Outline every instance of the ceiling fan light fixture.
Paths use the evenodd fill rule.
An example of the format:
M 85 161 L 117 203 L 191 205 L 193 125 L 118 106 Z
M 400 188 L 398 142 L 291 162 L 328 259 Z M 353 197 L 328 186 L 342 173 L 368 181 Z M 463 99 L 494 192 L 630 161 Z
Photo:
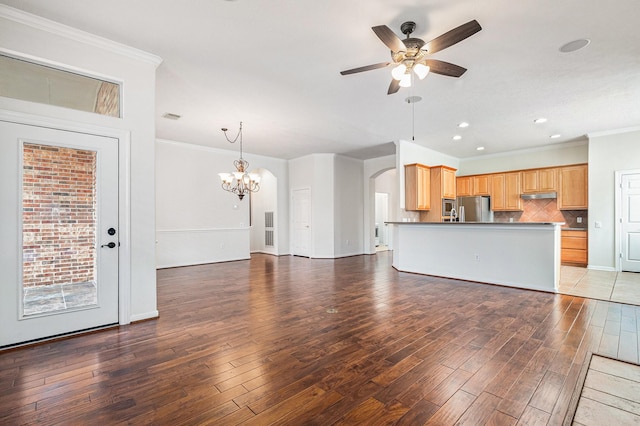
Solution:
M 400 87 L 402 87 L 406 88 L 411 86 L 411 74 L 409 73 L 405 73 L 400 80 L 400 84 L 399 82 Z
M 414 65 L 413 69 L 416 74 L 419 78 L 421 80 L 422 80 L 426 77 L 430 70 L 430 67 L 426 65 L 419 63 L 415 65 Z
M 394 68 L 391 73 L 393 78 L 398 81 L 402 80 L 402 79 L 405 74 L 407 69 L 406 65 L 401 63 L 401 64 Z

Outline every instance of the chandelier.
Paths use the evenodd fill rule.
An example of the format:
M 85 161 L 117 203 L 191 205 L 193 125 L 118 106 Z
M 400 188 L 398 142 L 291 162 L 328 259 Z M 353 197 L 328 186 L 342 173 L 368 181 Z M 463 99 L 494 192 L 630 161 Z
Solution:
M 222 188 L 237 195 L 241 201 L 247 193 L 256 192 L 260 189 L 260 176 L 255 173 L 248 173 L 249 162 L 243 159 L 242 154 L 242 122 L 240 122 L 239 132 L 232 141 L 227 135 L 227 128 L 221 128 L 228 142 L 235 143 L 239 138 L 240 146 L 240 158 L 234 161 L 235 171 L 231 173 L 219 173 L 222 183 Z

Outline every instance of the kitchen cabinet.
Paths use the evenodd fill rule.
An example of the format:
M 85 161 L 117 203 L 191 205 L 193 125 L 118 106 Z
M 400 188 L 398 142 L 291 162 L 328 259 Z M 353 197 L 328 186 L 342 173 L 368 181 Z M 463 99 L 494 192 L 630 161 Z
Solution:
M 521 197 L 521 172 L 509 172 L 505 173 L 499 173 L 490 175 L 490 183 L 491 209 L 494 211 L 523 211 L 523 205 Z
M 456 178 L 456 192 L 458 197 L 463 196 L 472 196 L 472 180 L 473 176 L 463 176 Z
M 486 196 L 490 195 L 490 175 L 473 175 L 469 176 L 457 177 L 456 184 L 457 196 Z
M 559 168 L 558 185 L 558 192 L 557 205 L 560 210 L 583 210 L 588 208 L 588 168 L 586 164 L 581 165 L 567 166 Z
M 586 230 L 561 230 L 561 263 L 579 266 L 586 266 L 588 262 L 588 236 Z
M 405 210 L 416 211 L 425 211 L 431 209 L 431 182 L 430 167 L 421 164 L 416 163 L 405 165 Z
M 490 195 L 490 175 L 477 175 L 473 176 L 472 187 L 472 194 L 470 195 L 477 196 L 486 196 Z
M 456 180 L 455 175 L 456 169 L 451 168 L 444 166 L 440 166 L 441 185 L 442 191 L 442 198 L 447 198 L 456 199 Z M 438 168 L 432 168 L 432 180 L 433 178 L 433 172 Z
M 522 171 L 522 193 L 550 192 L 557 191 L 557 176 L 558 168 L 546 168 L 540 169 L 526 170 Z
M 441 222 L 443 213 L 442 208 L 442 199 L 456 199 L 456 184 L 455 175 L 456 169 L 442 165 L 430 167 L 430 187 L 431 207 L 428 212 L 421 212 L 420 216 L 420 220 L 424 222 Z

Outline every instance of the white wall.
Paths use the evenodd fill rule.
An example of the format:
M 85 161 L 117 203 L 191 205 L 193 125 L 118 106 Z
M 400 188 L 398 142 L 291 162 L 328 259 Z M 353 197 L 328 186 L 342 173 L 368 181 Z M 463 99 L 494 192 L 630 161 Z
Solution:
M 217 173 L 233 171 L 233 163 L 238 157 L 238 151 L 223 150 L 185 143 L 163 140 L 158 140 L 156 144 L 157 242 L 157 264 L 158 268 L 234 260 L 250 258 L 249 195 L 240 200 L 235 194 L 223 190 Z M 267 178 L 261 184 L 261 191 L 269 192 L 277 197 L 277 239 L 282 243 L 277 248 L 288 254 L 288 199 L 278 195 L 286 190 L 288 174 L 285 160 L 245 154 L 245 158 L 251 163 L 252 170 L 266 169 L 273 173 L 274 179 Z M 269 182 L 274 183 L 280 187 L 269 189 Z
M 129 183 L 124 196 L 130 224 L 120 223 L 120 231 L 130 235 L 130 241 L 121 241 L 121 256 L 128 257 L 130 268 L 130 306 L 121 306 L 120 321 L 124 323 L 157 316 L 155 256 L 155 201 L 154 178 L 155 102 L 155 70 L 161 61 L 158 57 L 4 6 L 0 4 L 0 50 L 26 57 L 78 72 L 122 83 L 122 119 L 58 107 L 15 100 L 7 98 L 0 98 L 0 110 L 18 113 L 23 117 L 51 119 L 54 127 L 69 130 L 91 126 L 91 131 L 101 134 L 125 135 L 130 138 L 130 152 L 120 155 L 129 158 L 131 170 L 121 170 L 121 179 L 129 175 Z M 131 309 L 123 315 L 123 309 Z
M 589 268 L 611 270 L 615 268 L 615 189 L 615 171 L 640 169 L 640 130 L 635 130 L 611 134 L 590 135 L 589 140 L 589 212 L 588 237 Z M 602 228 L 594 228 L 595 221 L 602 222 Z
M 338 155 L 334 159 L 334 172 L 335 176 L 334 185 L 334 196 L 335 200 L 334 209 L 334 244 L 335 248 L 334 257 L 341 257 L 362 254 L 363 250 L 363 186 L 363 161 Z
M 335 253 L 334 228 L 335 219 L 334 214 L 334 160 L 335 154 L 314 154 L 294 159 L 289 161 L 290 188 L 289 193 L 294 190 L 310 188 L 311 192 L 311 237 L 310 258 L 333 258 Z
M 290 191 L 307 188 L 311 190 L 311 239 L 310 258 L 335 258 L 363 253 L 363 161 L 334 154 L 314 154 L 289 161 Z
M 586 163 L 588 160 L 588 140 L 580 141 L 558 145 L 551 145 L 546 147 L 526 150 L 522 150 L 489 155 L 483 155 L 471 158 L 460 159 L 457 176 L 461 176 L 488 173 L 535 168 L 549 167 L 573 164 Z

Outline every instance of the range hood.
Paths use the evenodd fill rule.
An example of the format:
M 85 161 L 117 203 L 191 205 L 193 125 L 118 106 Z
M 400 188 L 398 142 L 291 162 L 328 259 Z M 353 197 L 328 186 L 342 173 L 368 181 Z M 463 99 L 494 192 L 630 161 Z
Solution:
M 553 199 L 557 198 L 557 193 L 555 192 L 542 192 L 538 193 L 531 193 L 521 194 L 521 198 L 525 200 L 542 199 Z

